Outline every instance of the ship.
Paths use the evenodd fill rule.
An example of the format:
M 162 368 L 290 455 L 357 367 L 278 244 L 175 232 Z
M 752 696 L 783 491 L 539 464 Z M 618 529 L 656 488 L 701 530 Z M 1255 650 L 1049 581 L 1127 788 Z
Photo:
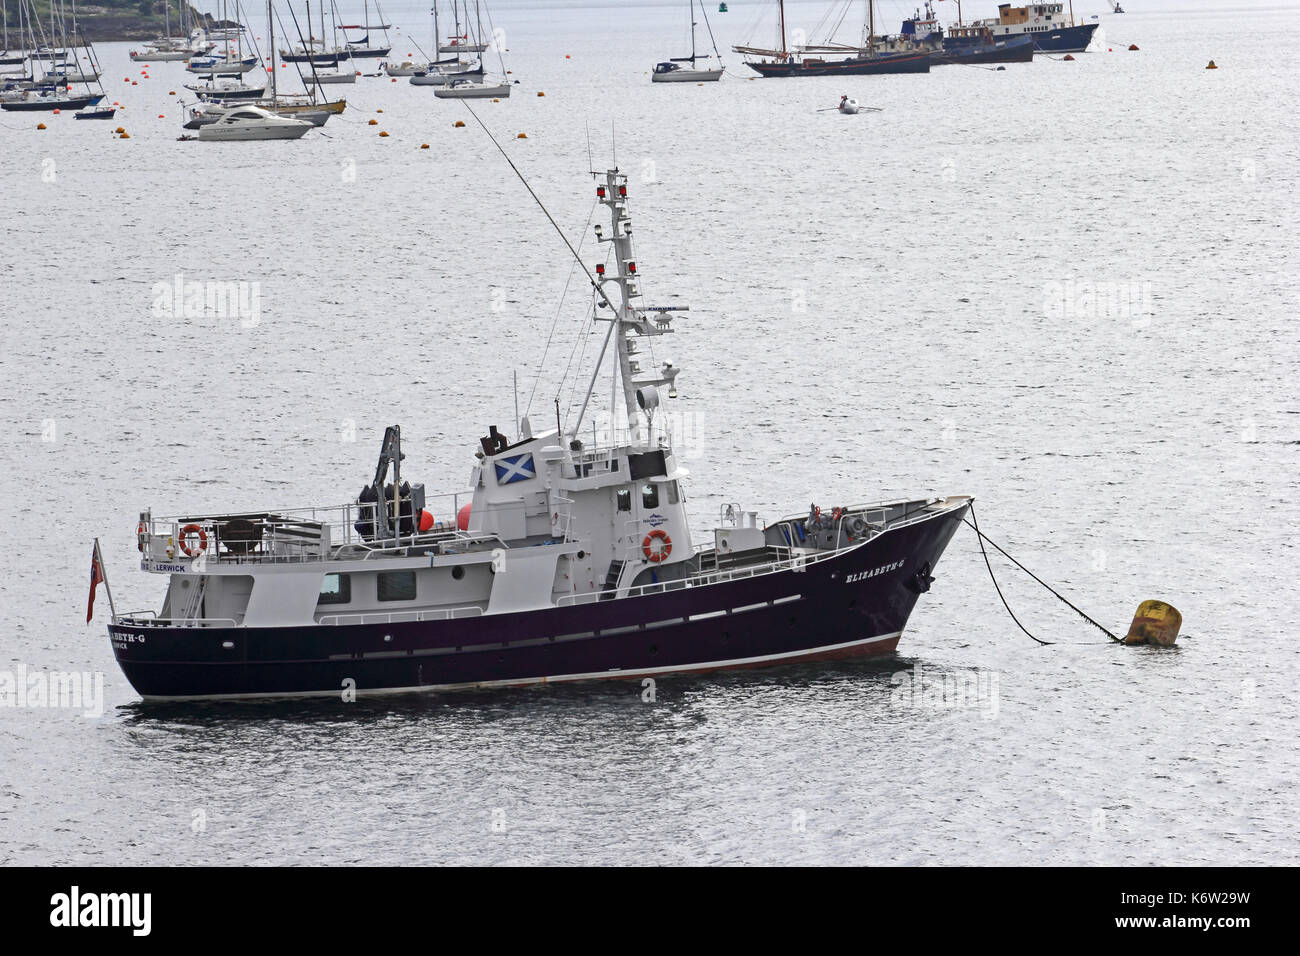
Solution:
M 947 35 L 935 14 L 930 0 L 926 0 L 923 13 L 920 8 L 910 17 L 903 20 L 899 36 L 892 41 L 896 44 L 909 47 L 920 46 L 931 50 L 931 65 L 960 64 L 987 64 L 1032 61 L 1035 50 L 1033 39 L 1028 36 L 1015 36 L 997 39 L 986 26 L 951 26 Z
M 689 310 L 684 304 L 648 305 L 634 251 L 627 175 L 616 168 L 592 173 L 596 200 L 609 215 L 608 231 L 594 227 L 605 261 L 590 267 L 574 252 L 591 283 L 591 311 L 603 340 L 587 389 L 545 429 L 533 427 L 526 408 L 511 436 L 490 424 L 472 456 L 468 489 L 436 496 L 414 482 L 400 424 L 385 426 L 373 478 L 345 505 L 160 517 L 143 510 L 135 530 L 141 570 L 166 582 L 160 609 L 116 614 L 107 629 L 116 662 L 144 699 L 231 699 L 436 691 L 606 679 L 630 679 L 890 654 L 895 650 L 916 604 L 931 587 L 941 555 L 972 506 L 970 496 L 927 496 L 863 504 L 812 505 L 766 523 L 736 502 L 720 506 L 715 523 L 695 541 L 684 466 L 664 403 L 676 398 L 680 368 L 667 362 L 642 369 L 638 340 L 672 334 Z M 601 374 L 600 393 L 615 396 L 603 434 L 588 417 Z
M 874 34 L 874 0 L 867 3 L 868 18 L 861 47 L 829 42 L 819 45 L 790 46 L 786 33 L 786 20 L 783 0 L 778 0 L 778 25 L 779 47 L 772 49 L 747 45 L 732 46 L 734 51 L 747 57 L 745 64 L 764 77 L 822 76 L 826 75 L 845 76 L 879 75 L 930 72 L 931 49 L 910 44 L 900 47 L 888 45 Z
M 994 41 L 1004 41 L 1027 36 L 1033 41 L 1034 51 L 1042 53 L 1073 53 L 1086 51 L 1098 26 L 1098 23 L 1075 23 L 1071 0 L 1069 11 L 1062 3 L 1040 3 L 1016 7 L 1008 3 L 998 4 L 998 17 L 977 20 L 962 25 L 959 9 L 959 27 L 951 29 L 944 38 L 944 51 L 950 53 L 956 53 Z

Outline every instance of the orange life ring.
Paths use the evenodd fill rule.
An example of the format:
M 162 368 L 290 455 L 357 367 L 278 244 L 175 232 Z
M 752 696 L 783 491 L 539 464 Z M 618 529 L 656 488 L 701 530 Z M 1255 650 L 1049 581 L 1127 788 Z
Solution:
M 142 553 L 145 549 L 145 543 L 147 536 L 147 531 L 145 523 L 142 521 L 138 523 L 137 530 L 137 542 L 138 550 Z
M 648 534 L 643 541 L 643 551 L 647 559 L 654 563 L 659 563 L 667 559 L 671 553 L 672 547 L 671 539 L 664 530 L 656 529 Z M 652 547 L 654 541 L 659 540 L 662 546 L 657 550 Z
M 196 556 L 206 551 L 208 542 L 207 534 L 198 524 L 190 523 L 181 529 L 179 537 L 179 548 L 188 556 Z M 198 550 L 190 550 L 189 537 L 197 532 L 199 537 Z

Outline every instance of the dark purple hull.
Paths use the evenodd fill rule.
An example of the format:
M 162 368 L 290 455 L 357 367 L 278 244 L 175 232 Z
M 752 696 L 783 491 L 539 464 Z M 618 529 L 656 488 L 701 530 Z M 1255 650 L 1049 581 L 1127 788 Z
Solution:
M 358 693 L 632 677 L 677 672 L 706 671 L 892 653 L 915 604 L 967 509 L 963 507 L 880 535 L 865 544 L 798 570 L 788 570 L 642 597 L 456 620 L 290 628 L 189 628 L 112 625 L 108 628 L 116 659 L 133 687 L 144 697 L 243 696 L 341 693 L 350 679 Z
M 877 75 L 911 73 L 929 73 L 931 60 L 929 52 L 854 57 L 838 60 L 805 59 L 800 61 L 771 62 L 745 61 L 747 65 L 765 77 L 819 76 L 830 75 Z

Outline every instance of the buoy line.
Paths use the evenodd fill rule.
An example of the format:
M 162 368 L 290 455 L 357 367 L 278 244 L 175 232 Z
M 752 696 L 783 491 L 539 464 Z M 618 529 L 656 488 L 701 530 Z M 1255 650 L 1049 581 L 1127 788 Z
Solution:
M 1111 641 L 1123 645 L 1124 641 L 1080 609 L 1018 561 L 995 542 L 980 531 L 972 502 L 970 509 L 972 521 L 963 518 L 963 522 L 974 530 L 991 579 L 1004 606 L 1013 620 L 1024 633 L 1041 645 L 1052 645 L 1056 643 L 1038 638 L 1022 624 L 1011 609 L 997 581 L 984 545 L 985 540 L 1004 556 L 1073 610 L 1108 636 Z

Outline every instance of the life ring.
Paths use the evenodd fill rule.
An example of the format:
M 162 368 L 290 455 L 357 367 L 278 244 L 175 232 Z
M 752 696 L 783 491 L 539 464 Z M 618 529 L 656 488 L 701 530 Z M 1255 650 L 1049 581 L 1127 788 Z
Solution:
M 667 559 L 671 553 L 672 547 L 671 539 L 667 533 L 660 529 L 656 529 L 648 534 L 643 541 L 643 551 L 645 556 L 650 562 L 659 563 Z M 657 540 L 661 543 L 661 547 L 657 550 L 651 545 Z
M 147 536 L 147 531 L 145 523 L 142 521 L 138 523 L 137 530 L 137 544 L 139 552 L 144 552 L 145 548 L 145 543 Z
M 198 524 L 190 523 L 181 529 L 179 537 L 179 547 L 184 554 L 192 557 L 205 552 L 207 548 L 208 540 L 206 533 Z M 192 550 L 189 544 L 189 537 L 197 533 L 199 537 L 199 542 L 197 550 Z

